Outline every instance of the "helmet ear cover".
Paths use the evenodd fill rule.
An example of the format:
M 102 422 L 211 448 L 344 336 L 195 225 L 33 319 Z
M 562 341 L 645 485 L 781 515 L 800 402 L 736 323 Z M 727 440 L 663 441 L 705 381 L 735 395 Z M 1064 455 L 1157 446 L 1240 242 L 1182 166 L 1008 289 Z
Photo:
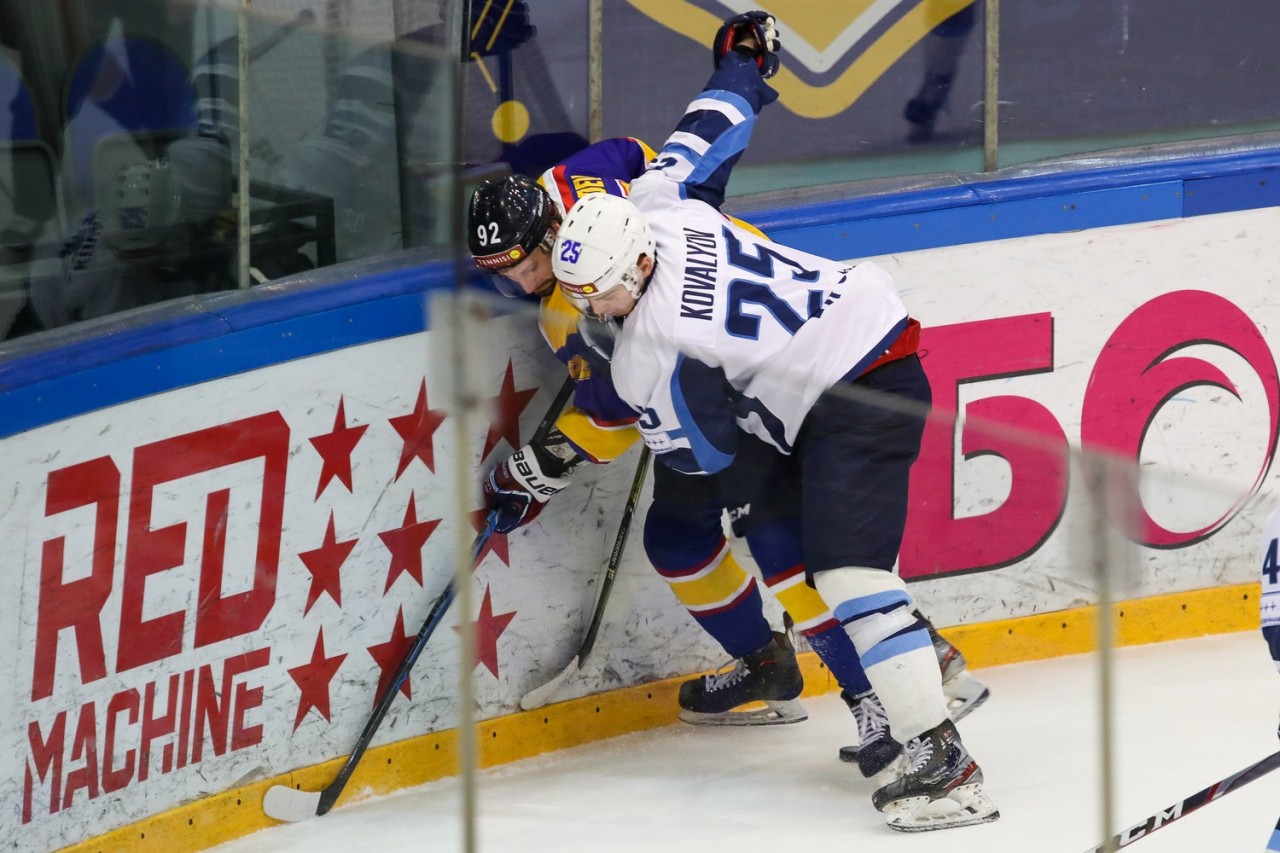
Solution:
M 536 249 L 545 244 L 549 248 L 549 230 L 557 214 L 547 192 L 526 176 L 515 174 L 484 182 L 473 192 L 468 213 L 468 245 L 476 267 L 483 272 L 498 273 L 521 262 Z

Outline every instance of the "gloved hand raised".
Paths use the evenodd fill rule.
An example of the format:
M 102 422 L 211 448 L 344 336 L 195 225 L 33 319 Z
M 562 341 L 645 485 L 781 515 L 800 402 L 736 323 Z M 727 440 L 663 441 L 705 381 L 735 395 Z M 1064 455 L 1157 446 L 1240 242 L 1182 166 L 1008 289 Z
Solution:
M 509 533 L 536 518 L 550 497 L 570 484 L 568 476 L 554 477 L 546 474 L 547 460 L 539 460 L 538 448 L 526 445 L 490 472 L 483 482 L 483 493 L 487 510 L 497 513 L 494 531 L 501 534 Z
M 714 65 L 718 70 L 725 55 L 735 49 L 755 59 L 762 77 L 767 79 L 775 75 L 780 63 L 776 52 L 781 48 L 775 24 L 775 18 L 767 13 L 757 10 L 727 18 L 717 32 L 713 44 Z

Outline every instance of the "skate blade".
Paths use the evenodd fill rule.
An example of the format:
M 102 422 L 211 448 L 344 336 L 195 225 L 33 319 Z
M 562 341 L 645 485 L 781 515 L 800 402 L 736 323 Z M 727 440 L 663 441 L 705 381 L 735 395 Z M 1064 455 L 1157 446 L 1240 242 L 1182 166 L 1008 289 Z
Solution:
M 1000 816 L 997 807 L 981 790 L 981 783 L 957 787 L 945 797 L 934 800 L 924 796 L 910 797 L 897 800 L 885 806 L 886 824 L 892 829 L 903 832 L 921 832 L 975 825 L 996 821 Z
M 763 702 L 752 703 L 729 711 L 717 713 L 702 713 L 682 709 L 679 714 L 679 719 L 687 724 L 706 726 L 762 726 L 798 723 L 808 719 L 808 714 L 801 702 L 791 700 L 771 700 Z
M 958 722 L 980 706 L 990 697 L 990 690 L 982 682 L 964 672 L 942 685 L 947 702 L 949 714 L 953 722 Z

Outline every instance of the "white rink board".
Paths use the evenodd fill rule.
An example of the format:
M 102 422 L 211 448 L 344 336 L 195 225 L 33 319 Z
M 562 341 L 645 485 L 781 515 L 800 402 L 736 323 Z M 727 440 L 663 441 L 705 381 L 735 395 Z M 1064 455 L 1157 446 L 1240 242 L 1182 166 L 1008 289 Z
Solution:
M 910 310 L 927 326 L 921 348 L 928 351 L 937 326 L 956 324 L 966 349 L 957 355 L 988 360 L 989 371 L 1008 365 L 1009 374 L 943 387 L 937 366 L 929 368 L 936 406 L 948 392 L 962 407 L 997 395 L 1029 400 L 1046 410 L 1072 447 L 1081 447 L 1084 400 L 1104 388 L 1113 396 L 1143 385 L 1138 373 L 1095 372 L 1104 352 L 1129 347 L 1144 367 L 1194 337 L 1207 342 L 1177 349 L 1174 356 L 1198 359 L 1210 366 L 1191 365 L 1186 375 L 1207 378 L 1215 367 L 1237 388 L 1238 398 L 1218 387 L 1186 387 L 1148 414 L 1152 426 L 1141 446 L 1142 508 L 1169 533 L 1165 546 L 1138 548 L 1136 575 L 1116 579 L 1118 596 L 1128 598 L 1252 581 L 1260 522 L 1276 499 L 1276 478 L 1268 445 L 1277 431 L 1275 359 L 1269 331 L 1280 327 L 1280 301 L 1273 272 L 1280 267 L 1280 247 L 1273 237 L 1280 225 L 1280 209 L 1273 208 L 921 251 L 873 259 L 893 272 Z M 1064 519 L 1043 542 L 1013 564 L 972 576 L 917 581 L 911 588 L 937 625 L 979 622 L 1089 604 L 1096 585 L 1080 564 L 1084 552 L 1069 540 L 1081 529 L 1072 513 L 1090 514 L 1096 508 L 1077 469 L 1071 470 Z M 948 465 L 913 469 L 913 520 L 918 519 L 919 479 L 954 473 L 956 487 L 949 509 L 960 520 L 999 510 L 1010 495 L 1010 464 L 987 454 L 964 459 L 958 437 Z M 1051 318 L 1050 349 L 1043 350 L 1027 317 Z M 1180 292 L 1188 295 L 1169 300 L 1178 310 L 1167 317 L 1143 307 Z M 1051 368 L 1031 371 L 1017 360 L 1031 361 L 1030 352 Z M 974 545 L 973 532 L 951 539 L 959 550 Z M 1226 329 L 1217 320 L 1234 312 L 1241 323 Z M 1037 472 L 1027 471 L 1023 485 L 1034 489 Z M 1207 305 L 1219 313 L 1196 316 L 1194 307 Z M 1172 389 L 1152 381 L 1153 396 Z M 1190 531 L 1203 531 L 1199 542 L 1189 544 Z M 1252 345 L 1249 360 L 1236 351 Z M 1131 325 L 1123 337 L 1117 332 L 1127 320 Z M 925 366 L 939 354 L 925 352 Z M 936 525 L 923 538 L 938 536 Z
M 413 454 L 397 479 L 405 442 L 391 422 L 412 413 L 425 381 L 427 408 L 443 410 L 445 381 L 426 368 L 426 336 L 416 335 L 294 362 L 129 403 L 33 431 L 7 440 L 13 484 L 4 513 L 0 621 L 7 646 L 19 650 L 0 710 L 0 751 L 7 767 L 32 769 L 32 784 L 18 768 L 0 778 L 4 825 L 18 827 L 23 849 L 54 849 L 203 796 L 345 753 L 367 720 L 381 673 L 370 650 L 397 636 L 412 638 L 453 571 L 456 478 L 453 422 L 445 420 L 429 439 L 435 470 Z M 510 539 L 508 567 L 500 553 L 486 553 L 471 588 L 477 611 L 487 595 L 498 626 L 494 676 L 481 664 L 475 686 L 483 717 L 509 713 L 537 673 L 564 665 L 612 539 L 634 468 L 627 461 L 586 475 L 531 527 Z M 663 599 L 667 589 L 650 584 L 637 547 L 614 590 L 633 623 L 610 628 L 638 636 L 621 661 L 601 642 L 600 660 L 611 660 L 610 685 L 676 674 L 683 667 L 712 665 L 711 651 Z M 375 742 L 383 743 L 455 725 L 457 656 L 455 608 L 435 634 L 410 678 L 412 701 L 396 701 Z M 532 395 L 521 414 L 521 440 L 527 439 L 549 403 L 560 376 L 533 329 L 514 331 L 506 321 L 515 359 L 514 390 Z M 340 401 L 346 428 L 365 428 L 350 455 L 352 491 L 336 476 L 323 478 L 323 458 L 310 439 L 334 433 Z M 415 523 L 434 527 L 418 550 L 420 570 L 395 557 L 382 537 Z M 278 559 L 254 573 L 269 505 L 280 506 Z M 317 584 L 301 555 L 323 550 L 327 540 L 338 580 Z M 100 525 L 92 482 L 118 476 L 118 504 Z M 80 505 L 46 514 L 47 482 L 53 473 Z M 42 556 L 48 542 L 63 541 L 64 568 L 41 587 Z M 337 669 L 326 684 L 324 666 L 298 676 L 322 679 L 308 699 L 289 670 L 325 660 Z M 116 540 L 93 592 L 72 585 L 95 577 L 92 556 L 113 534 Z M 173 552 L 147 560 L 128 554 L 157 549 L 161 528 L 174 532 Z M 59 603 L 83 617 L 84 632 L 59 630 Z M 202 571 L 225 606 L 200 609 Z M 483 449 L 492 421 L 482 415 L 473 426 L 472 451 Z M 496 397 L 507 369 L 505 357 L 481 393 Z M 498 439 L 485 467 L 513 452 L 510 441 Z M 685 653 L 668 659 L 669 638 L 689 635 Z M 393 670 L 406 645 L 387 657 Z M 57 808 L 49 800 L 57 776 Z
M 10 483 L 0 501 L 0 637 L 17 653 L 0 661 L 0 676 L 17 687 L 0 700 L 0 753 L 12 771 L 0 777 L 0 817 L 23 849 L 51 850 L 203 796 L 345 754 L 368 716 L 381 672 L 371 650 L 416 631 L 451 570 L 457 518 L 454 424 L 442 420 L 416 457 L 392 421 L 412 414 L 425 387 L 425 409 L 445 408 L 445 377 L 431 362 L 427 335 L 414 335 L 283 364 L 131 402 L 17 435 L 5 441 Z M 1166 294 L 1192 292 L 1190 326 L 1237 312 L 1263 335 L 1280 320 L 1272 270 L 1280 269 L 1280 211 L 1270 209 L 918 252 L 878 259 L 898 277 L 910 308 L 926 326 L 926 360 L 940 400 L 938 371 L 950 369 L 940 329 L 1000 377 L 950 384 L 962 405 L 998 396 L 1026 401 L 1073 446 L 1079 446 L 1090 389 L 1137 386 L 1133 376 L 1092 375 L 1113 333 L 1125 326 L 1124 350 L 1167 349 L 1168 326 L 1186 332 L 1188 311 L 1162 321 L 1138 310 Z M 1275 473 L 1254 484 L 1269 464 L 1268 438 L 1275 435 L 1274 358 L 1237 324 L 1197 330 L 1198 339 L 1227 341 L 1177 350 L 1215 366 L 1237 389 L 1186 387 L 1157 410 L 1141 454 L 1146 470 L 1192 472 L 1194 489 L 1143 493 L 1147 511 L 1171 537 L 1206 528 L 1193 544 L 1139 549 L 1141 572 L 1123 583 L 1124 596 L 1139 596 L 1253 580 L 1256 505 L 1234 515 L 1233 505 L 1252 492 L 1273 503 Z M 634 470 L 635 450 L 616 465 L 583 472 L 532 526 L 511 537 L 508 562 L 489 552 L 473 577 L 474 613 L 492 643 L 474 674 L 481 718 L 512 713 L 521 694 L 564 666 L 585 629 Z M 707 668 L 721 658 L 649 569 L 640 549 L 643 502 L 595 651 L 563 699 Z M 1008 566 L 919 580 L 911 588 L 935 623 L 944 626 L 1062 609 L 1092 602 L 1092 585 L 1073 557 L 1071 512 L 1090 501 L 1074 472 L 1067 480 L 1063 519 Z M 454 725 L 456 672 L 455 611 L 432 639 L 411 677 L 412 699 L 395 703 L 376 741 L 389 742 Z M 486 339 L 497 354 L 480 372 L 480 397 L 499 396 L 511 356 L 513 392 L 539 391 L 523 404 L 519 441 L 527 440 L 561 378 L 531 323 L 507 318 Z M 929 477 L 955 476 L 952 520 L 968 523 L 1006 507 L 1013 482 L 1041 484 L 1046 478 L 987 454 L 964 460 L 956 437 L 950 464 L 930 459 Z M 952 530 L 913 529 L 917 541 L 956 540 L 948 560 L 1005 546 L 1001 538 L 957 524 Z M 325 460 L 312 438 L 337 435 L 339 403 L 346 428 L 366 427 L 350 452 L 351 490 L 340 479 L 341 451 Z M 514 448 L 499 437 L 477 466 L 489 468 Z M 491 435 L 486 422 L 473 424 L 475 457 Z M 1222 495 L 1200 487 L 1200 478 L 1233 485 Z M 1046 499 L 1031 488 L 1018 501 Z

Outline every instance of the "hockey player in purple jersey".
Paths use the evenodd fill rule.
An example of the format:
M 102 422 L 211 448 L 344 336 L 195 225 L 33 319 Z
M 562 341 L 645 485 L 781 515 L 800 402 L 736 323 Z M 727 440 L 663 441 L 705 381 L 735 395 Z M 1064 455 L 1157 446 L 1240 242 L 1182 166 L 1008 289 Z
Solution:
M 778 67 L 773 19 L 761 11 L 728 20 L 715 41 L 716 70 L 645 174 L 632 181 L 630 199 L 600 194 L 584 197 L 567 213 L 552 250 L 553 272 L 561 288 L 584 313 L 619 324 L 611 368 L 618 393 L 638 412 L 641 435 L 660 463 L 695 480 L 730 469 L 746 433 L 793 457 L 800 470 L 802 545 L 806 573 L 855 645 L 896 738 L 904 742 L 906 773 L 875 792 L 873 802 L 894 830 L 917 831 L 967 825 L 998 819 L 997 808 L 983 792 L 983 775 L 950 719 L 929 634 L 894 567 L 905 524 L 909 470 L 918 453 L 931 393 L 917 353 L 920 326 L 905 310 L 890 275 L 873 264 L 841 264 L 768 241 L 727 221 L 719 211 L 730 171 L 743 152 L 759 110 L 778 96 L 764 81 Z

